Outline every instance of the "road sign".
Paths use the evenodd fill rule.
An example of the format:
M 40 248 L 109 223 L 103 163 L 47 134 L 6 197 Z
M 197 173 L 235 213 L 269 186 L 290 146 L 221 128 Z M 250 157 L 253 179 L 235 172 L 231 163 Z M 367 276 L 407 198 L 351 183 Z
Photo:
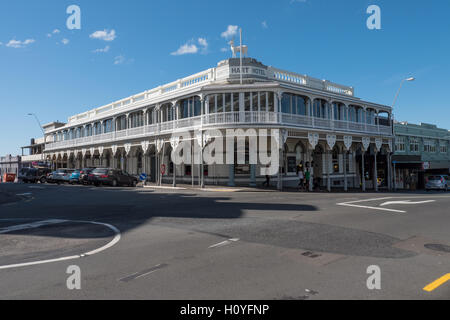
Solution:
M 146 181 L 147 179 L 147 174 L 143 173 L 139 176 L 140 181 Z

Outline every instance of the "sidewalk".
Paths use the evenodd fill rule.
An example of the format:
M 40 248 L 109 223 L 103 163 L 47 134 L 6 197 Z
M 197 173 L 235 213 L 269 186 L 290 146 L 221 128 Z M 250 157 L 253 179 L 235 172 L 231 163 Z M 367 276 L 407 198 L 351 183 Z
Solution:
M 268 188 L 270 189 L 265 188 L 238 186 L 234 187 L 222 186 L 216 186 L 206 185 L 203 189 L 196 185 L 192 186 L 192 184 L 178 184 L 175 188 L 171 185 L 167 184 L 163 184 L 162 186 L 159 186 L 154 183 L 148 183 L 142 188 L 150 189 L 173 190 L 188 190 L 200 192 L 278 192 L 277 188 Z
M 190 184 L 178 184 L 175 188 L 168 184 L 164 184 L 160 187 L 154 183 L 148 183 L 144 187 L 141 183 L 142 188 L 160 190 L 187 190 L 199 192 L 269 192 L 281 192 L 274 186 L 267 188 L 261 186 L 257 187 L 241 186 L 232 187 L 224 186 L 217 186 L 207 185 L 202 189 L 197 184 L 193 186 Z M 307 193 L 313 194 L 328 193 L 342 194 L 361 193 L 368 193 L 366 194 L 376 193 L 380 194 L 387 193 L 397 193 L 401 194 L 408 193 L 408 194 L 413 193 L 413 194 L 426 192 L 422 190 L 413 191 L 405 190 L 390 191 L 384 187 L 377 192 L 372 189 L 369 189 L 364 192 L 358 188 L 349 188 L 347 192 L 342 189 L 332 189 L 330 193 L 324 188 L 310 192 L 310 191 L 299 190 L 298 188 L 292 187 L 284 187 L 282 192 Z

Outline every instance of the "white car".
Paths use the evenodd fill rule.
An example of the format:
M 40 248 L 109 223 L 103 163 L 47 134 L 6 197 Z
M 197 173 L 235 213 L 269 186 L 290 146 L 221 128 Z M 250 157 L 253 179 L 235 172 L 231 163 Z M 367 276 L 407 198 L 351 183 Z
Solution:
M 446 176 L 438 175 L 434 175 L 436 176 L 432 176 L 428 177 L 425 187 L 426 191 L 435 190 L 439 190 L 448 191 L 448 183 L 447 178 Z

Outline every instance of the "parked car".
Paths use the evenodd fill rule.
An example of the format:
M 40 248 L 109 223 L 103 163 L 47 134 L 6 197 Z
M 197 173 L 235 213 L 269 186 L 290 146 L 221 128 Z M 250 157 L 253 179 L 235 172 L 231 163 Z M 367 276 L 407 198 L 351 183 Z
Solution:
M 74 170 L 71 175 L 69 180 L 69 184 L 76 184 L 80 183 L 81 171 L 82 170 Z
M 31 168 L 21 168 L 18 173 L 18 179 L 19 181 L 24 182 L 24 178 L 25 178 L 27 174 L 30 169 Z
M 58 183 L 56 184 L 66 183 L 70 182 L 70 178 L 72 174 L 74 171 L 74 169 L 56 169 L 58 170 L 52 172 L 47 178 L 47 181 L 50 183 Z
M 128 186 L 135 187 L 138 183 L 138 179 L 135 177 L 121 170 L 117 169 L 101 168 L 97 168 L 90 173 L 88 177 L 88 181 L 96 186 L 105 185 L 114 186 L 112 187 L 121 186 Z
M 92 173 L 93 170 L 95 170 L 95 168 L 84 168 L 80 170 L 80 172 L 79 183 L 83 184 L 87 184 L 89 183 L 88 178 L 89 174 Z
M 51 171 L 50 169 L 46 168 L 30 168 L 26 171 L 27 172 L 18 178 L 25 183 L 35 183 L 39 182 L 42 183 L 46 183 L 47 181 L 47 176 Z
M 440 175 L 435 175 L 437 176 L 432 176 L 428 177 L 425 188 L 427 191 L 432 190 L 439 190 L 448 191 L 448 181 L 446 176 Z

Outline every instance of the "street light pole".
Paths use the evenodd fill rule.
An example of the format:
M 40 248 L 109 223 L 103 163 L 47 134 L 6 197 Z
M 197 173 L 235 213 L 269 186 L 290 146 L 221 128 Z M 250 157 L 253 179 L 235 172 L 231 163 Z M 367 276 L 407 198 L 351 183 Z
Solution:
M 392 105 L 392 109 L 393 109 L 400 93 L 402 87 L 404 82 L 406 81 L 410 82 L 415 80 L 415 78 L 413 77 L 409 77 L 411 78 L 407 78 L 402 80 L 399 88 L 395 97 L 394 101 Z
M 394 109 L 395 103 L 396 103 L 403 85 L 405 81 L 411 82 L 416 80 L 415 79 L 414 77 L 410 77 L 410 78 L 403 79 L 400 84 L 400 86 L 397 92 L 392 105 L 392 112 Z M 394 162 L 393 173 L 393 188 L 395 192 L 396 190 L 396 174 L 395 169 L 396 171 L 395 164 Z M 394 121 L 394 118 L 393 119 Z
M 34 117 L 36 120 L 45 138 L 45 133 L 44 129 L 43 129 L 41 124 L 37 116 L 33 113 L 29 113 L 28 116 L 34 116 Z

